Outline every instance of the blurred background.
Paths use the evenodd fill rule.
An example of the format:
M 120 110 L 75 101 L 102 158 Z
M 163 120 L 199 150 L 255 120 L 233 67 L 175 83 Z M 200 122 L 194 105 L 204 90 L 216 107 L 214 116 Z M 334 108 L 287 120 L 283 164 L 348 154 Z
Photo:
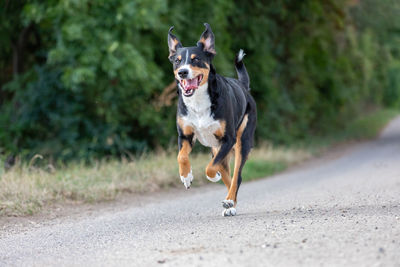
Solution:
M 175 25 L 174 32 L 185 46 L 194 46 L 204 29 L 203 22 L 210 23 L 216 37 L 217 56 L 214 61 L 218 74 L 235 77 L 233 57 L 241 47 L 246 53 L 245 63 L 250 75 L 252 94 L 257 101 L 259 118 L 256 134 L 257 143 L 267 141 L 276 144 L 291 144 L 313 136 L 319 136 L 344 127 L 348 119 L 384 107 L 399 108 L 400 101 L 400 2 L 396 0 L 303 0 L 236 1 L 226 0 L 169 1 L 161 0 L 25 0 L 3 0 L 0 4 L 0 155 L 4 158 L 14 155 L 29 158 L 37 153 L 55 161 L 84 160 L 129 154 L 175 146 L 177 138 L 175 120 L 177 98 L 172 69 L 168 58 L 167 33 L 170 26 Z

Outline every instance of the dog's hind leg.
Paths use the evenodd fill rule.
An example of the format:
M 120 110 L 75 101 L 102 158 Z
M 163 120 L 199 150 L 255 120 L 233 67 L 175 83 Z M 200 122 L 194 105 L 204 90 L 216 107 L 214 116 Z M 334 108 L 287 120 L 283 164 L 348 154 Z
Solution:
M 230 165 L 229 167 L 230 161 L 230 154 L 228 154 L 225 159 L 221 162 L 220 168 L 220 172 L 222 175 L 222 180 L 227 188 L 229 191 L 229 189 L 231 186 Z
M 253 139 L 255 128 L 255 122 L 256 118 L 255 114 L 249 114 L 244 117 L 242 123 L 237 132 L 237 136 L 236 143 L 234 148 L 235 152 L 235 162 L 234 171 L 230 188 L 226 197 L 222 204 L 225 209 L 222 214 L 224 216 L 232 216 L 236 215 L 237 194 L 242 180 L 241 172 L 246 161 L 249 153 L 253 145 Z

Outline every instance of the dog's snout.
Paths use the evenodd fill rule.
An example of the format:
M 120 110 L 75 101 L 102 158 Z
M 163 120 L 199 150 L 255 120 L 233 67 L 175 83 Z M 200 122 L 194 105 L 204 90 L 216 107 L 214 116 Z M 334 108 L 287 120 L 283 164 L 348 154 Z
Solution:
M 187 77 L 189 72 L 189 70 L 187 69 L 182 69 L 178 71 L 178 73 L 179 77 L 183 79 Z

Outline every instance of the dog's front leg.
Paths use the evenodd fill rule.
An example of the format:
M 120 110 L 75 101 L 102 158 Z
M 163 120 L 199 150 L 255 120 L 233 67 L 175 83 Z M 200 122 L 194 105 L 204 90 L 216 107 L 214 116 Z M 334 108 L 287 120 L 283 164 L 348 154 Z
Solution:
M 180 146 L 179 153 L 177 158 L 179 166 L 179 170 L 180 178 L 186 189 L 189 189 L 191 185 L 193 178 L 192 171 L 189 158 L 189 155 L 192 149 L 192 147 L 190 143 L 186 138 L 180 137 L 179 138 L 180 142 L 179 140 Z
M 190 151 L 191 152 L 194 141 L 194 132 L 192 127 L 187 126 L 182 128 L 178 123 L 178 143 L 179 151 L 177 159 L 179 166 L 179 170 L 180 178 L 186 189 L 189 189 L 193 180 L 192 171 L 189 158 Z
M 222 161 L 225 159 L 232 149 L 232 148 L 234 144 L 234 139 L 227 136 L 226 136 L 220 148 L 216 154 L 215 153 L 214 157 L 208 165 L 206 169 L 206 175 L 209 180 L 214 182 L 218 181 L 221 177 L 221 173 L 218 171 L 220 170 Z

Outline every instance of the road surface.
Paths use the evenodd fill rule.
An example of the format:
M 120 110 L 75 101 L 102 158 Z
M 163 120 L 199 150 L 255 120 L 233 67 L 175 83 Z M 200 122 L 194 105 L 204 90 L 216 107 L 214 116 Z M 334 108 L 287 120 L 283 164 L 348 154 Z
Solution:
M 108 209 L 70 218 L 60 218 L 20 230 L 0 230 L 0 266 L 220 266 L 400 266 L 400 117 L 389 124 L 377 140 L 353 146 L 343 152 L 319 159 L 266 179 L 245 183 L 241 187 L 239 194 L 238 215 L 234 217 L 221 217 L 221 202 L 226 193 L 224 186 L 217 184 L 199 188 L 175 190 L 168 194 L 120 209 Z

